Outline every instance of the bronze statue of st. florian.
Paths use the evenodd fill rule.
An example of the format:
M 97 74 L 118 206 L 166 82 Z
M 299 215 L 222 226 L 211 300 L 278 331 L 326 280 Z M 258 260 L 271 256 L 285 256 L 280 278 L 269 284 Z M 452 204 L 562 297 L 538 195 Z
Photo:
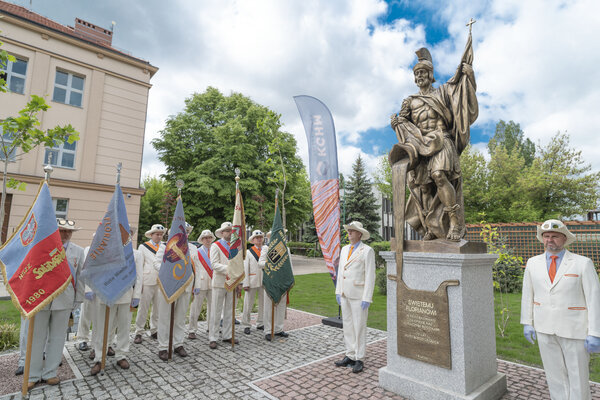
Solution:
M 462 180 L 459 158 L 460 154 L 469 143 L 470 126 L 478 117 L 478 105 L 476 97 L 476 85 L 472 65 L 473 57 L 471 29 L 461 62 L 452 78 L 446 83 L 434 88 L 431 84 L 435 82 L 432 58 L 428 50 L 424 47 L 417 51 L 418 61 L 413 69 L 415 81 L 419 89 L 418 93 L 410 96 L 403 101 L 400 112 L 391 118 L 391 124 L 397 135 L 399 143 L 395 145 L 389 155 L 390 165 L 400 162 L 405 162 L 408 173 L 407 185 L 410 191 L 410 196 L 405 209 L 404 220 L 423 236 L 423 240 L 444 239 L 458 242 L 466 233 L 463 205 Z M 394 195 L 404 196 L 404 184 L 398 188 L 400 180 L 395 179 Z M 470 28 L 474 21 L 467 24 Z

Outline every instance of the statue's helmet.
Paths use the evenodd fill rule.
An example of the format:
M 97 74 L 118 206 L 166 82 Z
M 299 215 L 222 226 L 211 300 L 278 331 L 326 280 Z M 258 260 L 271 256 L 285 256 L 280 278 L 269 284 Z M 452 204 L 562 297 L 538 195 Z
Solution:
M 433 64 L 431 55 L 427 48 L 421 48 L 415 52 L 418 58 L 418 61 L 413 68 L 413 71 L 415 71 L 422 68 L 426 69 L 430 72 L 431 82 L 435 82 L 433 75 Z

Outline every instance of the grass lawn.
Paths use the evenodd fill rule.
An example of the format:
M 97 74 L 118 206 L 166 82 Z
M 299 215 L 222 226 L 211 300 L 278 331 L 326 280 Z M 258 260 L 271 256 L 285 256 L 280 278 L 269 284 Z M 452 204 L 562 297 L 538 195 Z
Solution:
M 520 307 L 521 293 L 503 295 L 506 306 L 509 310 L 509 317 L 503 338 L 497 325 L 496 327 L 496 343 L 498 357 L 501 359 L 539 367 L 542 365 L 537 344 L 532 346 L 523 336 L 523 329 L 520 323 Z M 290 307 L 325 316 L 336 316 L 339 308 L 336 302 L 334 289 L 329 273 L 302 275 L 295 277 L 296 283 L 290 295 Z M 369 309 L 368 327 L 386 330 L 386 296 L 380 295 L 375 287 L 372 304 Z M 600 354 L 593 354 L 590 369 L 590 380 L 600 383 Z M 501 309 L 499 293 L 495 295 L 495 307 L 496 323 L 498 323 Z

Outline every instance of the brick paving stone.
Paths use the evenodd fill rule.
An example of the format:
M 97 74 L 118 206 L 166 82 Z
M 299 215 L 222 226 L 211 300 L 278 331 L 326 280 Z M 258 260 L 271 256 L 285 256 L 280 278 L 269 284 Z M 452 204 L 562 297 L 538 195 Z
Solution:
M 67 343 L 66 347 L 75 367 L 84 377 L 52 387 L 46 386 L 36 387 L 29 399 L 93 399 L 97 400 L 194 398 L 221 399 L 266 399 L 265 392 L 272 398 L 309 399 L 338 399 L 342 398 L 399 399 L 403 398 L 378 387 L 378 370 L 386 364 L 386 333 L 375 329 L 367 329 L 368 348 L 364 373 L 354 375 L 349 368 L 334 367 L 333 362 L 343 357 L 344 346 L 342 329 L 321 325 L 321 317 L 289 309 L 284 329 L 290 333 L 290 338 L 278 338 L 271 342 L 264 340 L 264 332 L 253 329 L 250 335 L 245 335 L 240 325 L 236 326 L 236 336 L 241 342 L 233 348 L 220 342 L 217 350 L 209 350 L 205 322 L 200 322 L 199 340 L 186 340 L 184 345 L 190 356 L 185 358 L 176 356 L 169 362 L 159 361 L 157 354 L 157 341 L 146 337 L 141 345 L 131 344 L 128 358 L 131 365 L 129 370 L 120 369 L 112 358 L 108 358 L 104 376 L 89 376 L 93 362 L 87 358 L 88 352 L 80 352 L 73 341 Z M 543 371 L 499 360 L 497 369 L 508 376 L 509 391 L 502 400 L 549 400 Z M 600 385 L 594 384 L 592 397 L 600 399 Z M 0 400 L 17 399 L 20 395 L 8 394 Z

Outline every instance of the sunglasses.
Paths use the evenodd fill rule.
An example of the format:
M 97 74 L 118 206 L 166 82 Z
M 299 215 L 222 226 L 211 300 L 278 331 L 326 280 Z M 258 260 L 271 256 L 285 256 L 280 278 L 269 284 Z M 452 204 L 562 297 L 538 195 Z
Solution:
M 62 218 L 58 218 L 57 221 L 59 225 L 63 225 L 74 226 L 75 224 L 75 222 L 71 220 L 67 220 Z

